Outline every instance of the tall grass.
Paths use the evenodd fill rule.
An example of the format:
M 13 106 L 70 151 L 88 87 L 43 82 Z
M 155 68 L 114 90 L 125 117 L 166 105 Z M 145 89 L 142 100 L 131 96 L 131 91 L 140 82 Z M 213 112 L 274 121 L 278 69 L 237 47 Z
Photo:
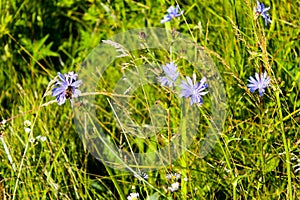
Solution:
M 141 199 L 295 199 L 300 197 L 299 171 L 300 114 L 300 104 L 299 37 L 300 33 L 299 14 L 300 3 L 296 1 L 275 0 L 262 2 L 267 6 L 271 6 L 269 13 L 273 22 L 266 26 L 261 16 L 256 19 L 254 11 L 257 2 L 248 0 L 237 1 L 233 0 L 191 1 L 178 2 L 185 15 L 165 24 L 159 24 L 168 7 L 177 2 L 163 1 L 67 1 L 63 0 L 43 2 L 23 1 L 16 0 L 6 1 L 0 0 L 0 64 L 1 68 L 0 75 L 0 121 L 6 120 L 5 125 L 1 124 L 0 163 L 0 198 L 7 199 L 125 199 L 132 192 L 139 193 Z M 69 102 L 59 107 L 56 102 L 52 102 L 50 83 L 58 72 L 79 71 L 80 66 L 91 51 L 103 40 L 108 39 L 117 33 L 130 29 L 144 27 L 160 27 L 170 30 L 174 29 L 188 35 L 196 42 L 202 46 L 215 63 L 222 77 L 226 93 L 226 119 L 218 141 L 211 152 L 204 158 L 199 156 L 200 143 L 205 137 L 204 133 L 209 127 L 210 102 L 208 97 L 201 110 L 200 119 L 197 136 L 190 138 L 194 142 L 177 160 L 157 170 L 147 172 L 150 178 L 140 180 L 133 175 L 132 171 L 124 172 L 105 165 L 94 157 L 84 144 L 73 123 L 74 113 Z M 168 52 L 149 50 L 131 52 L 131 57 L 121 59 L 112 63 L 97 84 L 102 97 L 96 98 L 98 119 L 108 139 L 128 151 L 149 152 L 168 145 L 178 130 L 178 119 L 184 115 L 179 108 L 182 102 L 164 87 L 146 85 L 135 91 L 134 98 L 130 99 L 131 113 L 137 124 L 148 124 L 151 119 L 149 115 L 150 106 L 157 104 L 166 110 L 168 127 L 160 131 L 146 141 L 137 137 L 142 135 L 128 135 L 127 142 L 124 134 L 110 103 L 114 100 L 113 89 L 120 77 L 135 70 L 138 65 L 147 64 L 158 70 L 171 59 L 175 60 L 183 74 L 191 76 L 194 69 L 189 63 Z M 248 77 L 265 70 L 271 78 L 271 86 L 267 90 L 263 97 L 249 91 L 246 85 Z M 180 187 L 178 191 L 172 193 L 168 189 L 173 182 L 166 179 L 167 173 L 181 173 Z M 25 132 L 24 120 L 31 120 L 30 132 Z M 46 141 L 39 140 L 37 136 L 47 136 Z M 202 72 L 197 72 L 198 80 Z

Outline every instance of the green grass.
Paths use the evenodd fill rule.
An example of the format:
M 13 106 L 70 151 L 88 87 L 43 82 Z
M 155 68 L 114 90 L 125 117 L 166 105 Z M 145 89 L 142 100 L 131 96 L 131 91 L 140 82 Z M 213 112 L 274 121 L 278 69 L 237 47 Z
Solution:
M 6 125 L 1 125 L 0 161 L 0 198 L 13 199 L 126 199 L 130 192 L 139 192 L 141 199 L 295 199 L 300 197 L 300 171 L 296 165 L 300 163 L 300 95 L 300 75 L 299 38 L 300 32 L 299 9 L 300 5 L 299 1 L 262 1 L 267 6 L 271 6 L 269 13 L 274 23 L 265 26 L 262 18 L 255 19 L 254 9 L 257 1 L 187 0 L 180 3 L 180 7 L 185 10 L 184 17 L 177 18 L 166 24 L 159 24 L 167 9 L 176 2 L 164 1 L 74 1 L 63 0 L 42 2 L 13 0 L 8 1 L 0 0 L 0 86 L 0 120 L 7 120 Z M 220 137 L 213 149 L 205 158 L 199 156 L 200 147 L 199 142 L 203 141 L 205 132 L 210 126 L 211 104 L 206 97 L 200 113 L 200 122 L 197 135 L 191 139 L 189 131 L 181 131 L 182 136 L 194 141 L 188 150 L 176 160 L 157 170 L 148 172 L 149 177 L 148 181 L 138 181 L 130 171 L 124 172 L 104 165 L 93 156 L 82 141 L 73 121 L 74 113 L 69 102 L 62 106 L 58 106 L 51 94 L 50 82 L 59 72 L 80 71 L 80 65 L 94 48 L 103 40 L 108 39 L 116 34 L 131 29 L 144 27 L 158 27 L 172 30 L 172 28 L 190 37 L 204 48 L 216 65 L 222 77 L 226 93 L 226 117 Z M 109 141 L 129 152 L 150 152 L 162 147 L 166 147 L 179 129 L 179 118 L 186 115 L 180 109 L 181 100 L 166 89 L 157 85 L 146 85 L 137 89 L 130 100 L 131 114 L 137 124 L 148 124 L 151 119 L 149 112 L 150 106 L 158 104 L 169 114 L 163 120 L 169 125 L 145 141 L 129 134 L 124 134 L 110 103 L 114 99 L 113 90 L 123 73 L 134 73 L 137 65 L 146 64 L 158 69 L 170 60 L 169 52 L 150 49 L 132 52 L 131 57 L 117 60 L 110 65 L 97 84 L 98 90 L 102 95 L 97 96 L 96 116 Z M 257 93 L 250 93 L 246 86 L 248 77 L 262 70 L 267 71 L 272 80 L 271 86 L 261 99 Z M 168 192 L 168 187 L 172 184 L 165 177 L 170 171 L 181 173 L 180 189 L 173 193 Z M 194 69 L 192 65 L 174 54 L 172 58 L 176 61 L 182 74 L 191 76 Z M 30 134 L 25 132 L 23 124 L 26 119 L 32 122 Z M 48 137 L 44 143 L 38 139 L 33 144 L 29 141 L 39 135 Z M 190 126 L 187 118 L 182 127 Z M 197 72 L 197 78 L 201 77 L 201 72 Z

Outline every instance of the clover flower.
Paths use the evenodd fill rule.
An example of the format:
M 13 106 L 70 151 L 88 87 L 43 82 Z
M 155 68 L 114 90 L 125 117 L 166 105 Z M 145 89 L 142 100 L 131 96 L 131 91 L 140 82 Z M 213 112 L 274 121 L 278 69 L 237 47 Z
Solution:
M 270 78 L 267 74 L 266 71 L 259 76 L 259 74 L 257 73 L 255 73 L 255 80 L 251 75 L 249 79 L 248 78 L 249 84 L 246 85 L 250 90 L 251 92 L 255 92 L 257 89 L 259 92 L 260 96 L 263 96 L 264 91 L 265 93 L 265 88 L 269 87 L 270 85 Z
M 269 15 L 270 14 L 265 13 L 271 8 L 269 7 L 265 8 L 264 4 L 259 2 L 258 0 L 257 3 L 256 14 L 257 16 L 261 15 L 263 17 L 265 21 L 265 25 L 267 25 L 268 21 L 270 23 L 272 23 L 272 21 Z
M 148 174 L 139 170 L 137 173 L 134 173 L 134 177 L 138 178 L 140 181 L 140 178 L 138 176 L 142 177 L 144 179 L 148 179 Z
M 160 77 L 158 77 L 158 81 L 160 82 L 162 86 L 167 86 L 171 87 L 175 85 L 175 81 L 176 81 L 179 75 L 178 69 L 176 65 L 175 66 L 173 62 L 169 62 L 171 63 L 167 63 L 164 67 L 163 65 L 162 68 L 166 76 Z
M 183 9 L 179 14 L 179 5 L 177 5 L 175 9 L 174 6 L 170 6 L 167 11 L 169 13 L 163 17 L 165 18 L 161 20 L 161 23 L 164 23 L 172 20 L 173 18 L 181 16 L 184 12 Z
M 173 181 L 178 180 L 180 179 L 181 175 L 182 174 L 174 173 L 175 174 L 171 173 L 166 175 L 166 179 Z
M 65 103 L 66 99 L 70 99 L 71 103 L 74 96 L 75 97 L 79 97 L 77 96 L 81 93 L 79 89 L 78 91 L 78 87 L 82 84 L 82 81 L 81 80 L 77 80 L 78 76 L 78 75 L 73 72 L 67 72 L 69 73 L 62 75 L 59 71 L 58 73 L 59 81 L 57 81 L 55 85 L 58 86 L 52 90 L 52 96 L 56 96 L 57 101 L 59 105 L 61 105 Z
M 127 198 L 127 200 L 138 200 L 139 198 L 139 193 L 130 193 L 130 194 Z
M 172 183 L 170 188 L 169 186 L 168 189 L 172 192 L 174 192 L 178 190 L 179 188 L 179 182 L 174 182 L 176 183 Z
M 202 78 L 200 82 L 196 82 L 196 76 L 197 75 L 193 74 L 193 82 L 191 78 L 187 76 L 186 79 L 186 81 L 182 81 L 182 82 L 181 86 L 180 84 L 181 92 L 180 96 L 186 98 L 191 97 L 190 102 L 191 105 L 195 103 L 197 103 L 202 104 L 203 102 L 202 96 L 203 96 L 209 92 L 205 91 L 206 92 L 202 91 L 205 90 L 208 86 L 206 82 L 206 78 L 204 77 Z

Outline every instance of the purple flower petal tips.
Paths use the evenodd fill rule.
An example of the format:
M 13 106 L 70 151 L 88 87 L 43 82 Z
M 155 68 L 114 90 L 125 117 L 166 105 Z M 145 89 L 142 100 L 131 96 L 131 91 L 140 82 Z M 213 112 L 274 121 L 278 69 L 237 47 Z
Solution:
M 248 78 L 249 84 L 247 86 L 251 92 L 255 92 L 257 90 L 259 91 L 259 95 L 262 96 L 265 91 L 265 87 L 266 88 L 270 86 L 270 78 L 267 74 L 266 71 L 259 76 L 259 74 L 257 73 L 255 73 L 255 80 L 251 75 L 249 79 Z
M 268 21 L 270 23 L 272 23 L 272 21 L 269 15 L 270 14 L 265 13 L 271 8 L 269 7 L 265 8 L 264 4 L 259 2 L 258 0 L 257 3 L 256 14 L 257 16 L 261 15 L 263 17 L 265 21 L 265 25 L 267 25 Z
M 158 81 L 160 82 L 162 86 L 167 86 L 172 87 L 174 86 L 177 79 L 179 75 L 179 72 L 177 67 L 173 62 L 169 62 L 171 63 L 167 63 L 164 67 L 163 65 L 162 68 L 166 76 L 158 77 Z
M 206 82 L 206 78 L 204 77 L 202 78 L 200 82 L 196 82 L 196 76 L 197 75 L 193 74 L 193 82 L 191 78 L 187 76 L 186 79 L 186 81 L 182 81 L 182 82 L 181 86 L 180 84 L 181 92 L 180 96 L 183 97 L 187 98 L 191 97 L 190 102 L 191 105 L 195 103 L 197 103 L 202 104 L 203 102 L 202 96 L 203 96 L 208 93 L 208 91 L 204 91 L 208 86 Z
M 68 73 L 63 75 L 59 72 L 58 71 L 58 76 L 60 80 L 57 81 L 55 85 L 58 86 L 52 90 L 52 96 L 56 96 L 56 99 L 58 103 L 58 105 L 60 105 L 64 104 L 67 99 L 70 99 L 71 103 L 73 97 L 78 97 L 81 92 L 78 89 L 78 88 L 82 83 L 82 81 L 81 80 L 77 80 L 78 76 L 78 75 L 73 72 L 68 72 Z
M 184 12 L 183 9 L 179 14 L 179 5 L 177 5 L 175 9 L 174 6 L 170 6 L 167 10 L 168 14 L 163 17 L 165 18 L 161 20 L 161 23 L 164 23 L 172 20 L 173 18 L 181 16 Z

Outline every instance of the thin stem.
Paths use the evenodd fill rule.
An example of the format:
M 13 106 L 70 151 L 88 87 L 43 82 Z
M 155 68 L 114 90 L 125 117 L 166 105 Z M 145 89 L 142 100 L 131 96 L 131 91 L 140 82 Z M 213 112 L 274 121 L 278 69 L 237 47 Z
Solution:
M 167 113 L 167 118 L 168 122 L 167 120 L 168 132 L 168 147 L 169 159 L 170 167 L 170 171 L 172 171 L 172 166 L 171 151 L 171 139 L 172 135 L 170 125 L 170 110 L 172 98 L 172 94 L 174 93 L 170 92 L 169 100 L 168 104 Z
M 125 196 L 121 188 L 118 183 L 114 177 L 114 175 L 111 170 L 108 166 L 104 165 L 107 171 L 108 172 L 111 179 L 117 190 L 119 194 L 121 199 L 123 200 L 127 200 L 125 198 Z
M 1 134 L 0 138 L 4 148 L 6 155 L 7 153 L 8 159 L 9 161 L 12 166 L 13 170 L 16 171 L 15 165 L 13 161 L 9 150 L 2 135 Z
M 36 108 L 32 108 L 34 109 L 29 110 L 26 112 L 21 113 L 12 117 L 2 121 L 1 123 L 0 121 L 0 124 L 4 124 L 3 121 L 5 122 L 5 123 L 14 119 L 25 115 L 26 114 L 30 113 L 34 111 L 36 111 L 43 107 L 47 106 L 53 103 L 57 102 L 57 100 L 52 100 L 48 102 L 43 104 L 40 106 Z
M 221 134 L 217 132 L 216 131 L 213 127 L 211 120 L 207 117 L 206 113 L 199 107 L 199 109 L 201 113 L 208 125 L 210 130 L 212 130 L 212 133 L 215 135 L 222 152 L 225 158 L 225 160 L 226 164 L 230 171 L 231 177 L 233 181 L 233 200 L 237 200 L 237 196 L 236 189 L 238 183 L 235 181 L 234 180 L 236 179 L 235 172 L 231 166 L 231 161 L 230 154 L 229 150 L 225 141 L 223 141 L 225 148 L 223 146 L 217 134 Z
M 286 158 L 286 164 L 287 170 L 288 182 L 287 191 L 288 199 L 292 200 L 293 198 L 292 192 L 291 175 L 290 158 L 290 156 L 288 144 L 285 133 L 283 121 L 282 109 L 279 95 L 279 91 L 277 90 L 275 94 L 276 94 L 276 96 L 278 108 L 277 110 L 279 114 L 280 127 L 282 136 L 282 138 L 284 145 L 285 152 Z
M 170 45 L 170 62 L 172 62 L 172 45 Z
M 266 190 L 265 183 L 266 183 L 265 179 L 266 173 L 265 161 L 264 144 L 264 135 L 263 118 L 263 102 L 261 97 L 260 99 L 260 128 L 261 134 L 260 151 L 261 162 L 262 172 L 262 179 L 263 185 L 262 183 L 263 190 L 262 190 L 264 195 L 265 193 L 266 195 Z
M 18 173 L 17 178 L 14 189 L 13 193 L 13 197 L 12 200 L 14 200 L 18 185 L 21 174 L 21 173 L 25 159 L 25 156 L 29 147 L 29 141 L 27 141 L 26 146 L 24 152 L 22 156 L 21 162 L 20 164 Z M 27 112 L 23 113 L 20 115 L 18 115 L 6 120 L 7 121 L 9 121 L 19 116 L 21 116 L 25 114 L 26 113 L 27 113 L 31 112 L 35 110 L 39 111 L 40 108 L 46 106 L 55 102 L 57 101 L 55 100 L 53 100 L 46 103 L 42 104 L 40 104 L 40 105 L 37 109 L 33 109 Z M 36 117 L 35 115 L 35 120 L 34 120 L 35 122 L 38 116 L 38 111 Z M 31 131 L 29 136 L 31 137 L 32 135 L 32 131 Z M 42 98 L 41 103 L 43 100 Z
M 7 33 L 8 36 L 19 46 L 20 46 L 21 49 L 24 50 L 25 53 L 28 54 L 31 59 L 35 61 L 33 62 L 35 62 L 52 78 L 53 78 L 53 75 L 39 62 L 27 49 L 23 46 L 9 33 Z
M 183 101 L 182 106 L 183 104 L 182 113 L 182 119 L 181 129 L 182 139 L 182 153 L 181 164 L 182 168 L 181 173 L 182 176 L 181 181 L 181 190 L 182 198 L 185 199 L 187 195 L 188 191 L 187 190 L 187 183 L 188 182 L 184 181 L 183 177 L 187 177 L 187 163 L 186 150 L 187 134 L 186 130 L 187 130 L 188 109 L 189 109 L 188 103 L 187 101 Z
M 126 131 L 119 118 L 110 100 L 107 97 L 107 100 L 117 120 L 117 121 L 119 124 L 123 132 L 124 133 L 126 133 Z M 136 159 L 132 148 L 130 144 L 129 140 L 127 136 L 127 135 L 128 134 L 124 134 L 125 138 L 127 143 L 128 143 L 130 150 L 131 153 L 133 158 L 136 165 L 137 167 L 138 165 L 138 163 Z
M 168 151 L 169 155 L 167 156 L 169 156 L 170 170 L 171 171 L 172 171 L 172 167 L 171 154 L 171 145 L 170 147 L 171 142 L 171 138 L 170 123 L 170 111 L 171 110 L 167 109 L 167 117 L 168 123 L 167 121 L 168 131 Z
M 29 142 L 27 142 L 26 145 L 24 152 L 22 156 L 21 162 L 18 173 L 17 178 L 14 189 L 13 193 L 13 197 L 12 200 L 16 199 L 15 198 L 15 196 L 17 189 L 18 185 L 20 176 L 21 174 L 21 170 L 22 170 L 25 158 L 25 156 L 29 146 Z

